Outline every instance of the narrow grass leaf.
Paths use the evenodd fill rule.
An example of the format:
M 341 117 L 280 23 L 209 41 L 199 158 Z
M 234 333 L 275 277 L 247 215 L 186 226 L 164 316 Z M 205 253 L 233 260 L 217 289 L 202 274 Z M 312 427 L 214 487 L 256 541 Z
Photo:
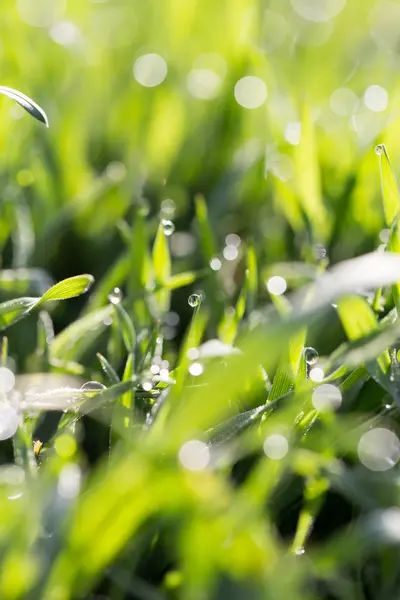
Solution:
M 85 352 L 94 342 L 99 337 L 106 327 L 107 321 L 112 318 L 114 311 L 111 305 L 90 313 L 77 320 L 58 334 L 54 339 L 51 345 L 51 357 L 66 360 L 76 360 L 82 356 Z
M 379 147 L 381 151 L 378 156 L 379 160 L 384 213 L 387 226 L 391 227 L 394 221 L 398 215 L 400 210 L 400 198 L 399 191 L 395 175 L 393 171 L 388 153 L 384 144 L 380 144 Z
M 153 259 L 153 269 L 156 285 L 165 289 L 161 289 L 155 293 L 157 303 L 159 312 L 162 315 L 168 311 L 170 303 L 170 291 L 164 288 L 165 283 L 171 275 L 171 261 L 168 240 L 161 222 L 158 227 L 154 243 L 152 259 Z
M 131 319 L 126 310 L 119 304 L 114 305 L 115 311 L 120 327 L 125 347 L 128 353 L 132 353 L 136 345 L 136 334 L 134 326 Z
M 214 235 L 210 226 L 208 215 L 207 205 L 204 196 L 198 194 L 195 199 L 196 220 L 199 228 L 200 244 L 202 252 L 207 264 L 209 264 L 211 260 L 216 254 L 216 245 L 214 239 Z
M 10 98 L 16 102 L 26 110 L 31 116 L 44 124 L 48 127 L 49 125 L 47 116 L 43 109 L 36 103 L 30 98 L 24 94 L 12 88 L 5 86 L 0 86 L 0 93 Z
M 120 382 L 120 380 L 116 372 L 112 366 L 109 362 L 101 353 L 97 353 L 96 355 L 100 363 L 100 365 L 107 378 L 109 379 L 112 384 L 116 384 Z
M 321 189 L 320 170 L 317 145 L 314 125 L 311 116 L 309 107 L 305 104 L 303 107 L 301 121 L 301 139 L 300 144 L 296 147 L 294 156 L 295 164 L 297 191 L 301 205 L 311 224 L 316 238 L 324 240 L 329 232 L 329 216 L 323 202 Z
M 347 336 L 351 342 L 375 332 L 378 328 L 377 320 L 373 311 L 369 304 L 363 297 L 353 296 L 341 299 L 338 304 L 338 313 Z M 394 387 L 390 380 L 388 373 L 390 366 L 390 357 L 388 351 L 384 350 L 375 358 L 367 362 L 366 366 L 372 377 L 374 377 L 387 391 L 394 392 Z

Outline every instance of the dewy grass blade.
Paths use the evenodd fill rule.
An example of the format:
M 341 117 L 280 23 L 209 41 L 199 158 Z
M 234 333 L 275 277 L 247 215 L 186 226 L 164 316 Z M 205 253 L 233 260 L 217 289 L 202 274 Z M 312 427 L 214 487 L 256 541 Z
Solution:
M 44 124 L 48 127 L 49 125 L 47 116 L 43 109 L 30 98 L 22 93 L 12 88 L 5 86 L 0 86 L 0 93 L 10 98 L 16 102 L 26 110 L 31 116 Z

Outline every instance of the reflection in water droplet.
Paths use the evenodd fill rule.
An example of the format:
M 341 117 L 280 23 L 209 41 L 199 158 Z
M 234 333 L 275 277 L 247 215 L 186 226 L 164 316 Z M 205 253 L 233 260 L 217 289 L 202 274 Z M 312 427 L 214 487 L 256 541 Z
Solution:
M 122 301 L 123 297 L 122 291 L 119 289 L 121 288 L 115 287 L 112 292 L 109 294 L 108 299 L 112 304 L 116 305 L 120 303 Z
M 89 381 L 82 385 L 80 389 L 84 391 L 100 391 L 106 389 L 106 386 L 99 382 L 95 381 Z
M 15 378 L 14 374 L 11 370 L 6 367 L 0 367 L 0 392 L 4 393 L 12 390 L 15 384 Z
M 316 364 L 317 360 L 318 360 L 319 356 L 318 352 L 313 348 L 311 347 L 305 347 L 303 351 L 304 358 L 307 364 L 312 365 Z
M 286 126 L 284 136 L 287 142 L 292 145 L 297 145 L 300 143 L 301 135 L 301 122 L 289 122 Z
M 201 296 L 198 294 L 191 294 L 188 299 L 188 304 L 193 308 L 194 308 L 200 305 L 201 301 Z
M 173 222 L 167 219 L 162 219 L 161 224 L 163 228 L 163 230 L 166 236 L 171 236 L 175 230 L 175 226 Z
M 234 233 L 233 233 L 226 235 L 225 242 L 227 246 L 230 246 L 239 247 L 241 244 L 241 240 L 240 236 Z
M 210 461 L 210 451 L 206 444 L 198 440 L 190 440 L 182 445 L 179 451 L 179 460 L 183 467 L 191 471 L 199 471 L 207 467 Z
M 255 109 L 263 105 L 267 97 L 267 88 L 265 83 L 260 78 L 252 76 L 245 76 L 236 83 L 234 90 L 235 98 L 239 105 L 247 109 Z
M 400 458 L 400 441 L 394 432 L 384 428 L 378 427 L 370 430 L 363 434 L 359 442 L 357 447 L 359 459 L 365 467 L 373 471 L 386 471 L 394 467 Z
M 19 418 L 17 413 L 14 408 L 7 404 L 1 402 L 0 407 L 0 440 L 10 439 L 16 432 L 18 428 L 19 424 Z
M 382 155 L 384 152 L 384 145 L 382 144 L 377 144 L 375 148 L 375 153 L 378 155 Z
M 389 97 L 388 92 L 382 87 L 378 85 L 370 85 L 366 90 L 364 96 L 364 102 L 367 108 L 374 112 L 380 112 L 385 111 L 388 105 Z
M 279 276 L 274 276 L 267 280 L 267 288 L 270 294 L 277 296 L 283 295 L 287 288 L 287 284 L 285 279 L 283 277 Z
M 198 99 L 207 100 L 211 100 L 217 96 L 220 90 L 222 82 L 222 77 L 212 69 L 192 69 L 187 76 L 187 88 L 190 94 Z
M 141 385 L 143 390 L 146 391 L 151 391 L 153 386 L 151 380 L 144 380 Z
M 357 109 L 359 104 L 359 100 L 352 90 L 345 88 L 339 88 L 332 93 L 330 97 L 330 106 L 333 112 L 339 116 L 351 116 Z
M 304 555 L 305 551 L 305 548 L 303 547 L 299 548 L 295 551 L 296 556 L 297 555 L 300 556 L 300 555 Z
M 161 202 L 160 212 L 164 215 L 170 217 L 174 215 L 176 210 L 176 206 L 175 202 L 171 199 L 166 199 Z
M 167 65 L 163 57 L 157 54 L 147 54 L 139 57 L 134 64 L 134 77 L 138 83 L 145 87 L 155 87 L 163 82 L 167 75 Z
M 202 364 L 198 362 L 195 362 L 191 364 L 189 368 L 189 373 L 193 376 L 198 376 L 202 374 L 204 369 Z
M 389 242 L 390 234 L 390 230 L 386 228 L 382 230 L 381 230 L 379 234 L 379 239 L 380 237 L 381 242 L 385 244 Z
M 210 266 L 213 271 L 218 271 L 221 269 L 222 265 L 222 263 L 220 259 L 216 257 L 215 257 L 210 260 Z
M 279 460 L 283 458 L 287 453 L 289 449 L 289 445 L 287 440 L 285 436 L 278 434 L 275 434 L 268 436 L 264 442 L 263 446 L 264 454 L 272 460 Z
M 60 497 L 66 500 L 71 500 L 77 496 L 79 492 L 81 483 L 81 470 L 78 465 L 74 464 L 67 464 L 62 470 L 60 474 L 58 484 L 57 491 Z
M 309 377 L 312 381 L 317 382 L 321 382 L 324 378 L 324 372 L 321 368 L 317 367 L 315 367 L 310 370 Z
M 316 259 L 318 260 L 322 260 L 327 257 L 327 251 L 325 247 L 321 244 L 316 244 L 314 248 L 314 254 Z
M 336 410 L 340 407 L 342 400 L 342 396 L 340 390 L 335 386 L 331 384 L 323 384 L 315 389 L 312 395 L 312 403 L 315 409 L 320 412 L 328 412 Z
M 326 22 L 333 18 L 341 12 L 346 4 L 346 0 L 291 0 L 291 3 L 294 10 L 304 19 L 316 22 Z
M 11 501 L 20 499 L 23 495 L 23 492 L 19 492 L 15 494 L 13 494 L 8 496 L 8 500 L 12 500 Z
M 229 246 L 225 246 L 223 250 L 223 255 L 226 260 L 231 261 L 235 260 L 238 257 L 239 253 L 237 246 L 230 245 Z

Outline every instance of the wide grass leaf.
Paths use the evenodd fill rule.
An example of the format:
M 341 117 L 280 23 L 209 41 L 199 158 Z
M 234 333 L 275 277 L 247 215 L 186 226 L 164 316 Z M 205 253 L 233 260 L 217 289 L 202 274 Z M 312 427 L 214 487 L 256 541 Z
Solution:
M 68 299 L 76 297 L 88 291 L 94 281 L 94 279 L 92 275 L 85 274 L 72 277 L 64 280 L 51 287 L 40 299 L 37 303 L 37 307 L 48 301 L 55 301 Z

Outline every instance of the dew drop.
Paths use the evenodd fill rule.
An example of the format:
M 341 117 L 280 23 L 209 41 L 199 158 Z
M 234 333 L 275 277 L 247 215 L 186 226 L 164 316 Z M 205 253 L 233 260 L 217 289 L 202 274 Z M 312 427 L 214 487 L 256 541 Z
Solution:
M 110 302 L 111 303 L 115 305 L 119 304 L 122 301 L 123 297 L 122 291 L 117 287 L 113 289 L 113 291 L 109 294 L 108 298 Z
M 194 362 L 190 365 L 189 370 L 189 372 L 191 375 L 196 377 L 202 374 L 204 369 L 202 364 L 198 362 Z
M 5 440 L 11 438 L 16 432 L 18 428 L 19 424 L 19 418 L 17 413 L 14 408 L 7 404 L 3 403 L 0 406 L 0 440 Z
M 221 269 L 222 265 L 221 261 L 219 258 L 215 257 L 210 260 L 210 266 L 213 271 L 218 271 Z
M 162 219 L 161 222 L 164 232 L 166 236 L 170 236 L 174 233 L 175 229 L 175 226 L 173 222 L 167 219 Z
M 378 155 L 382 155 L 384 152 L 384 145 L 382 144 L 378 144 L 375 148 L 375 153 Z
M 81 386 L 81 390 L 86 391 L 100 391 L 106 389 L 106 386 L 99 382 L 95 381 L 89 381 L 87 382 Z
M 151 380 L 144 380 L 141 385 L 143 390 L 148 392 L 152 390 L 153 385 Z
M 314 348 L 310 347 L 305 347 L 303 352 L 305 360 L 308 365 L 315 365 L 317 362 L 319 357 L 318 353 Z
M 295 554 L 299 556 L 304 555 L 305 551 L 304 547 L 299 547 L 301 548 L 296 549 Z
M 198 294 L 191 294 L 188 299 L 188 304 L 193 308 L 194 308 L 200 305 L 201 301 L 201 296 Z

